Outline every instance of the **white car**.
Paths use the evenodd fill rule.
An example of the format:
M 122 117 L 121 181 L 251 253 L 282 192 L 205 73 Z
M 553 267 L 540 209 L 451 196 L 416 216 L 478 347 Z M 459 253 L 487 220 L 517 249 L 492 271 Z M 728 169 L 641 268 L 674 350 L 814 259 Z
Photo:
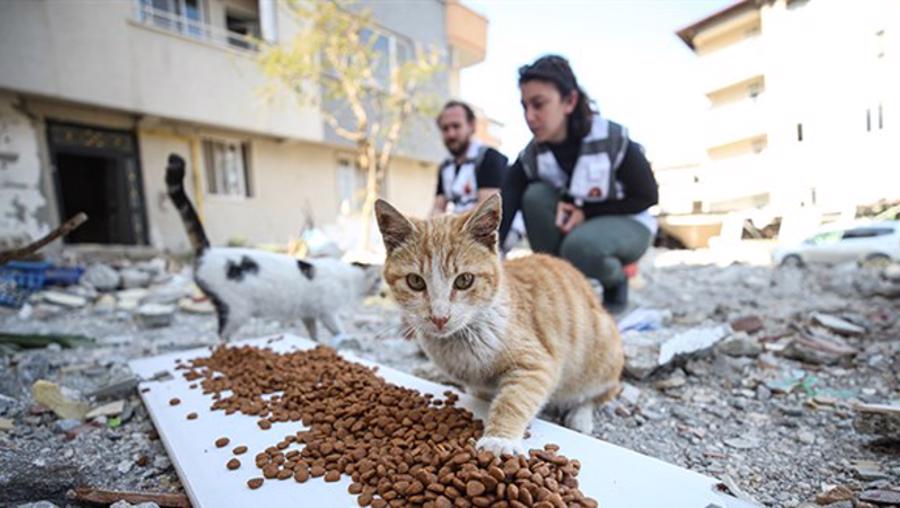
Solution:
M 826 226 L 798 245 L 780 247 L 774 250 L 772 254 L 774 264 L 778 265 L 801 266 L 807 263 L 839 263 L 849 261 L 857 261 L 867 263 L 887 263 L 891 261 L 900 261 L 900 221 L 873 221 L 869 222 L 857 222 L 840 226 Z

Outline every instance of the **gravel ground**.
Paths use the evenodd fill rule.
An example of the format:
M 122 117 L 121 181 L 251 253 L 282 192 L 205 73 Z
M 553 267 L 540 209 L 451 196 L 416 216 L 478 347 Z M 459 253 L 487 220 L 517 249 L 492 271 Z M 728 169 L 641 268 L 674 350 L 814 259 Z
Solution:
M 722 346 L 677 360 L 641 380 L 625 378 L 628 386 L 619 400 L 597 411 L 594 435 L 607 441 L 718 478 L 730 477 L 745 492 L 766 506 L 800 506 L 834 484 L 856 491 L 900 487 L 900 446 L 854 431 L 854 402 L 886 403 L 900 401 L 900 321 L 900 300 L 873 296 L 881 281 L 881 270 L 842 266 L 827 268 L 779 269 L 734 264 L 728 266 L 672 264 L 671 260 L 688 255 L 662 252 L 645 258 L 633 295 L 633 305 L 669 311 L 665 329 L 684 330 L 758 315 L 764 327 L 752 335 L 738 334 L 750 350 L 733 350 Z M 127 359 L 216 344 L 214 316 L 176 312 L 170 326 L 144 329 L 129 310 L 102 310 L 97 302 L 71 311 L 43 303 L 34 305 L 29 317 L 0 309 L 0 331 L 8 333 L 50 333 L 81 334 L 96 338 L 96 346 L 65 349 L 55 346 L 4 355 L 0 369 L 0 416 L 13 421 L 14 429 L 0 432 L 0 506 L 46 500 L 65 507 L 65 491 L 81 484 L 111 489 L 176 492 L 182 487 L 138 397 L 129 387 L 109 398 L 127 400 L 118 427 L 113 421 L 72 430 L 54 415 L 35 405 L 28 392 L 36 379 L 46 379 L 84 394 L 128 377 Z M 344 316 L 355 354 L 423 377 L 443 381 L 443 377 L 414 344 L 395 337 L 400 318 L 394 308 L 370 301 Z M 857 353 L 830 365 L 787 358 L 785 346 L 807 324 L 813 312 L 824 312 L 864 326 L 867 333 L 845 340 Z M 242 329 L 239 336 L 252 337 L 288 331 L 305 336 L 302 326 L 253 320 Z M 776 382 L 793 377 L 803 381 L 787 393 Z M 75 289 L 91 302 L 97 295 L 86 288 Z

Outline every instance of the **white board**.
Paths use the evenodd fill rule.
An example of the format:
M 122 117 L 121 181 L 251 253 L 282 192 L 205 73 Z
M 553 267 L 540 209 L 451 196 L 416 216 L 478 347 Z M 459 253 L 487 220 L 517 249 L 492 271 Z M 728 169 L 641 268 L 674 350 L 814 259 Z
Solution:
M 305 507 L 357 507 L 356 497 L 346 492 L 351 480 L 345 476 L 337 483 L 326 483 L 319 477 L 300 485 L 292 480 L 267 480 L 261 488 L 253 491 L 246 486 L 247 479 L 263 476 L 254 462 L 255 455 L 299 429 L 299 422 L 275 422 L 270 430 L 261 431 L 256 424 L 257 418 L 236 413 L 226 416 L 224 411 L 210 411 L 211 396 L 202 394 L 201 389 L 190 389 L 181 372 L 174 370 L 176 358 L 185 361 L 210 354 L 208 347 L 130 361 L 129 366 L 141 379 L 149 379 L 167 370 L 175 379 L 142 382 L 139 387 L 151 389 L 141 395 L 163 443 L 194 507 L 300 506 Z M 714 491 L 717 480 L 541 420 L 537 420 L 531 424 L 531 435 L 525 447 L 540 448 L 550 441 L 561 446 L 560 453 L 579 460 L 582 466 L 578 479 L 583 493 L 597 500 L 602 508 L 679 507 L 706 508 L 710 506 L 737 508 L 751 505 Z M 379 366 L 378 374 L 388 381 L 440 397 L 449 387 L 424 380 L 384 366 Z M 235 346 L 249 345 L 268 347 L 278 353 L 313 348 L 316 344 L 306 339 L 290 335 L 236 342 Z M 461 393 L 458 405 L 468 408 L 479 418 L 486 418 L 487 403 Z M 238 445 L 248 445 L 249 451 L 238 457 L 242 464 L 241 469 L 230 471 L 224 465 L 233 456 L 231 450 Z M 218 448 L 213 444 L 219 437 L 228 437 L 231 441 L 226 447 Z M 375 364 L 342 352 L 346 359 L 371 366 Z M 200 415 L 194 420 L 187 420 L 186 415 L 193 411 Z M 174 406 L 168 404 L 171 398 L 180 398 L 181 404 Z

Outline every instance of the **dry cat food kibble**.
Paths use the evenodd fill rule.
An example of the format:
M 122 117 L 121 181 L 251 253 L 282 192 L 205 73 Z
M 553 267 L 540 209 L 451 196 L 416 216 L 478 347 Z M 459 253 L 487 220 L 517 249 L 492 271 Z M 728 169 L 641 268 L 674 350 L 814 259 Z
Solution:
M 239 468 L 241 464 L 239 460 L 235 458 L 232 458 L 227 462 L 226 467 L 230 470 L 234 470 Z
M 305 482 L 312 477 L 335 483 L 345 474 L 353 480 L 347 491 L 356 497 L 359 505 L 379 508 L 415 506 L 428 507 L 597 507 L 597 502 L 584 496 L 578 488 L 579 462 L 557 454 L 559 447 L 549 444 L 542 450 L 531 450 L 528 456 L 496 456 L 487 452 L 478 452 L 473 445 L 483 432 L 483 423 L 465 409 L 455 406 L 459 396 L 446 391 L 444 400 L 387 382 L 377 376 L 373 369 L 341 359 L 333 350 L 324 347 L 284 354 L 246 346 L 237 348 L 218 347 L 209 358 L 194 359 L 186 367 L 185 378 L 200 381 L 204 394 L 211 394 L 214 400 L 210 409 L 255 416 L 259 427 L 269 433 L 274 422 L 300 422 L 309 428 L 286 435 L 255 456 L 255 464 L 264 478 Z M 246 483 L 254 489 L 262 485 L 263 478 L 254 478 Z
M 230 443 L 230 439 L 226 437 L 221 437 L 215 441 L 215 445 L 217 448 L 221 448 L 226 446 Z
M 176 398 L 171 398 L 169 402 L 170 406 L 175 406 L 181 403 L 180 399 Z
M 245 453 L 248 449 L 246 446 L 240 445 L 242 446 L 238 446 L 233 449 L 233 454 L 238 455 Z
M 196 412 L 192 412 L 188 414 L 186 418 L 189 420 L 193 420 L 198 418 L 198 414 Z

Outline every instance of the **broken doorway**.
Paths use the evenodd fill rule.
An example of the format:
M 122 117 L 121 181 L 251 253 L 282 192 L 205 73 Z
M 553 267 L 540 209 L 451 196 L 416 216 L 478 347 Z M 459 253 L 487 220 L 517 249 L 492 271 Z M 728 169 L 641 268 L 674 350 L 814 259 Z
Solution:
M 109 129 L 51 121 L 48 125 L 48 144 L 54 171 L 54 178 L 61 222 L 82 210 L 90 219 L 83 225 L 65 237 L 66 243 L 85 243 L 135 245 L 147 245 L 146 220 L 143 193 L 136 139 L 132 131 Z

